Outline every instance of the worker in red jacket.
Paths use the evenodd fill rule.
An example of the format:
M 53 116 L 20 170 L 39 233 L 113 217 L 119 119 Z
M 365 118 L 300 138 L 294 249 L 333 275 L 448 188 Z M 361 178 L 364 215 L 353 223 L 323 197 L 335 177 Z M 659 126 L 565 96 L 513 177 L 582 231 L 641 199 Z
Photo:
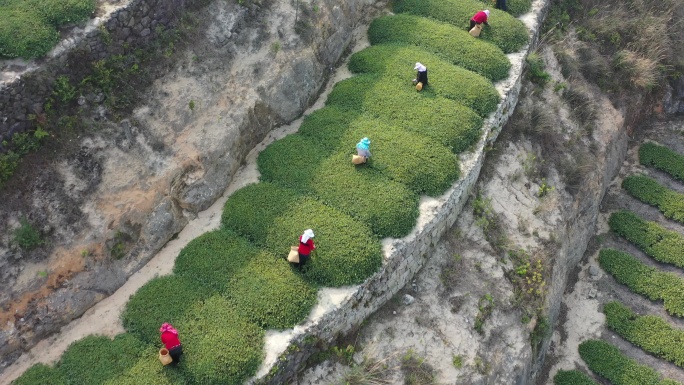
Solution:
M 314 234 L 312 229 L 306 229 L 302 235 L 299 240 L 300 240 L 298 249 L 299 257 L 299 261 L 296 265 L 299 270 L 303 268 L 308 261 L 311 253 L 315 248 L 314 241 L 313 243 Z
M 167 323 L 163 323 L 160 329 L 161 339 L 169 353 L 172 359 L 172 364 L 175 365 L 180 361 L 180 357 L 183 353 L 181 344 L 178 335 L 178 331 L 171 325 Z
M 483 24 L 488 25 L 488 22 L 487 22 L 490 11 L 488 10 L 483 10 L 485 11 L 480 11 L 478 12 L 471 18 L 470 23 L 469 31 L 477 24 Z

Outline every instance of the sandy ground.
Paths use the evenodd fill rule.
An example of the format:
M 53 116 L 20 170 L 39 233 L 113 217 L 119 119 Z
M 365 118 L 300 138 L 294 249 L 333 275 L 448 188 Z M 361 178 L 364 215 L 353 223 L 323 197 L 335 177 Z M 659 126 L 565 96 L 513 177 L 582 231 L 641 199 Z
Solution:
M 50 364 L 56 362 L 71 343 L 91 334 L 112 336 L 125 332 L 119 318 L 130 296 L 151 279 L 171 273 L 178 253 L 193 239 L 220 226 L 221 212 L 226 201 L 231 194 L 245 186 L 260 181 L 256 161 L 258 155 L 271 143 L 297 131 L 304 117 L 314 111 L 323 107 L 326 99 L 334 84 L 351 76 L 345 61 L 333 74 L 325 89 L 314 104 L 306 110 L 303 116 L 289 124 L 276 128 L 247 155 L 245 165 L 241 167 L 224 193 L 209 209 L 198 213 L 197 217 L 191 220 L 185 228 L 142 268 L 130 277 L 125 284 L 114 293 L 91 308 L 80 317 L 62 328 L 60 332 L 40 342 L 6 369 L 0 381 L 0 385 L 7 385 L 34 364 L 41 363 Z M 289 341 L 295 334 L 304 330 L 307 324 L 319 318 L 326 312 L 343 301 L 355 288 L 325 288 L 318 292 L 318 302 L 305 323 L 293 329 L 284 331 L 267 331 L 266 356 L 258 375 L 262 375 L 281 352 L 285 350 Z M 358 51 L 368 46 L 366 26 L 362 26 L 357 29 L 352 45 L 352 52 Z M 251 61 L 245 61 L 239 64 L 244 69 L 252 65 Z M 240 72 L 240 68 L 235 69 Z

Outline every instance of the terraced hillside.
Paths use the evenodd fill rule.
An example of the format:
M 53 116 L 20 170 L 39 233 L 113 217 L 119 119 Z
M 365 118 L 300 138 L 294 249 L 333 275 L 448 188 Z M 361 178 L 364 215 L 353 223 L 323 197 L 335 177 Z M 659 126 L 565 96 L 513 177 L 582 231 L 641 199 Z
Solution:
M 307 116 L 298 132 L 272 144 L 261 153 L 258 160 L 261 182 L 236 191 L 225 204 L 221 228 L 196 238 L 179 253 L 172 275 L 153 279 L 131 297 L 122 316 L 126 332 L 113 339 L 93 336 L 74 343 L 54 366 L 35 365 L 13 384 L 82 384 L 240 384 L 255 374 L 263 357 L 264 331 L 290 328 L 302 322 L 314 306 L 317 288 L 360 284 L 383 265 L 380 238 L 406 236 L 416 224 L 420 195 L 439 196 L 459 178 L 459 155 L 481 138 L 483 118 L 495 109 L 499 98 L 492 82 L 507 78 L 510 64 L 503 50 L 511 52 L 525 45 L 528 34 L 521 22 L 502 12 L 496 12 L 482 39 L 471 38 L 460 19 L 439 21 L 422 16 L 403 14 L 383 17 L 373 21 L 368 33 L 373 46 L 352 56 L 348 68 L 356 75 L 335 85 L 323 108 Z M 161 367 L 154 353 L 158 344 L 158 325 L 170 321 L 180 330 L 186 357 L 177 368 Z M 301 273 L 291 268 L 282 257 L 305 228 L 314 228 L 317 251 L 309 267 Z M 349 162 L 356 142 L 364 135 L 372 139 L 373 156 L 367 164 L 356 167 Z M 411 83 L 414 62 L 422 61 L 430 69 L 431 83 L 418 94 Z M 438 1 L 426 10 L 424 4 L 398 3 L 406 13 L 439 12 Z M 477 1 L 449 2 L 467 13 L 481 6 Z

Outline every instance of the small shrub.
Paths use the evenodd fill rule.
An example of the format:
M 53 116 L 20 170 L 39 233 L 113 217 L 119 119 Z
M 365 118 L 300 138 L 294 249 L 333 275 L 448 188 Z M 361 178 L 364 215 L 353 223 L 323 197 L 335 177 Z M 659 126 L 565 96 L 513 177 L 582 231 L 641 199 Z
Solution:
M 27 370 L 18 378 L 11 382 L 12 385 L 66 385 L 67 383 L 66 379 L 61 371 L 54 367 L 43 364 L 35 364 Z
M 177 326 L 184 348 L 184 356 L 181 362 L 188 376 L 193 379 L 187 383 L 214 385 L 241 385 L 246 379 L 255 374 L 261 362 L 263 354 L 264 332 L 258 326 L 249 322 L 237 312 L 225 299 L 215 295 L 202 303 L 197 303 Z
M 536 53 L 531 53 L 526 57 L 526 62 L 528 66 L 528 75 L 531 81 L 539 85 L 544 86 L 551 78 L 550 74 L 544 70 L 544 64 L 542 58 Z
M 603 311 L 606 316 L 606 325 L 611 329 L 631 343 L 660 358 L 671 362 L 680 367 L 684 367 L 684 348 L 681 343 L 684 339 L 684 331 L 674 327 L 660 317 L 651 315 L 641 316 L 634 313 L 631 309 L 619 302 L 611 302 L 604 305 Z
M 507 78 L 511 65 L 504 53 L 497 47 L 480 40 L 473 39 L 466 30 L 424 18 L 403 14 L 392 16 L 386 16 L 375 19 L 371 24 L 368 31 L 371 44 L 394 43 L 401 43 L 411 45 L 416 45 L 441 57 L 447 61 L 477 73 L 493 81 L 501 80 Z
M 71 344 L 63 354 L 58 366 L 68 384 L 100 384 L 114 377 L 122 374 L 138 360 L 143 349 L 143 343 L 130 334 L 126 333 L 117 336 L 112 340 L 104 336 L 89 336 Z
M 494 301 L 493 297 L 489 294 L 485 294 L 479 299 L 478 304 L 478 309 L 479 311 L 476 317 L 474 325 L 475 330 L 480 334 L 484 334 L 484 324 L 486 320 L 490 317 L 493 311 L 494 307 Z
M 140 288 L 129 300 L 121 316 L 122 323 L 125 329 L 142 340 L 151 343 L 159 343 L 159 328 L 162 323 L 167 322 L 175 325 L 180 321 L 191 306 L 209 295 L 208 290 L 192 281 L 175 275 L 153 278 Z
M 44 242 L 39 231 L 34 228 L 32 224 L 28 221 L 26 217 L 22 217 L 20 220 L 20 226 L 14 230 L 14 236 L 13 241 L 17 244 L 24 250 L 31 250 L 43 244 Z
M 669 174 L 674 178 L 680 181 L 684 181 L 684 156 L 683 156 L 664 146 L 658 145 L 654 143 L 648 142 L 641 145 L 639 149 L 639 160 L 642 165 L 656 168 Z
M 582 372 L 575 370 L 571 370 L 567 371 L 561 370 L 553 377 L 554 385 L 598 385 L 598 383 L 594 382 L 591 378 Z
M 602 268 L 614 277 L 620 283 L 625 285 L 635 293 L 645 296 L 651 300 L 664 300 L 664 306 L 668 313 L 680 317 L 684 317 L 684 298 L 681 294 L 684 290 L 684 281 L 676 273 L 663 272 L 642 263 L 635 257 L 627 253 L 611 249 L 602 249 L 599 254 L 599 262 Z
M 426 363 L 424 358 L 420 357 L 410 349 L 401 359 L 401 370 L 404 375 L 404 385 L 427 385 L 434 384 L 436 380 L 435 375 L 435 371 L 432 366 Z
M 400 0 L 393 3 L 393 9 L 395 13 L 408 13 L 418 16 L 428 17 L 451 24 L 464 31 L 468 28 L 470 18 L 477 12 L 483 9 L 483 5 L 480 1 L 466 0 Z M 528 42 L 528 34 L 527 29 L 523 23 L 505 12 L 497 9 L 491 9 L 488 22 L 489 26 L 485 26 L 480 36 L 482 40 L 488 41 L 497 46 L 506 53 L 511 53 L 519 50 Z M 514 1 L 507 4 L 511 12 L 526 12 L 532 4 L 530 0 Z M 525 6 L 520 3 L 526 3 L 526 10 L 521 10 Z
M 611 214 L 609 221 L 609 225 L 612 231 L 633 243 L 648 255 L 661 262 L 672 264 L 679 267 L 684 267 L 684 237 L 677 232 L 668 230 L 654 222 L 645 221 L 634 213 L 627 211 L 620 211 Z
M 75 87 L 71 85 L 67 76 L 59 76 L 55 81 L 55 86 L 53 92 L 53 96 L 63 103 L 67 103 L 73 100 L 76 96 L 77 91 Z

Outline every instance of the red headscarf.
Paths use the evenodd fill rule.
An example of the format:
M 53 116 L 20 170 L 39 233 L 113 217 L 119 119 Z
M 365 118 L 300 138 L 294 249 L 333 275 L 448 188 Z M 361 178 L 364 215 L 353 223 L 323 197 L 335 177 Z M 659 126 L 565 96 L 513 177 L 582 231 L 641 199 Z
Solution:
M 160 331 L 161 333 L 168 332 L 166 331 L 173 333 L 174 335 L 178 335 L 178 332 L 171 324 L 167 323 L 163 323 L 161 326 Z

